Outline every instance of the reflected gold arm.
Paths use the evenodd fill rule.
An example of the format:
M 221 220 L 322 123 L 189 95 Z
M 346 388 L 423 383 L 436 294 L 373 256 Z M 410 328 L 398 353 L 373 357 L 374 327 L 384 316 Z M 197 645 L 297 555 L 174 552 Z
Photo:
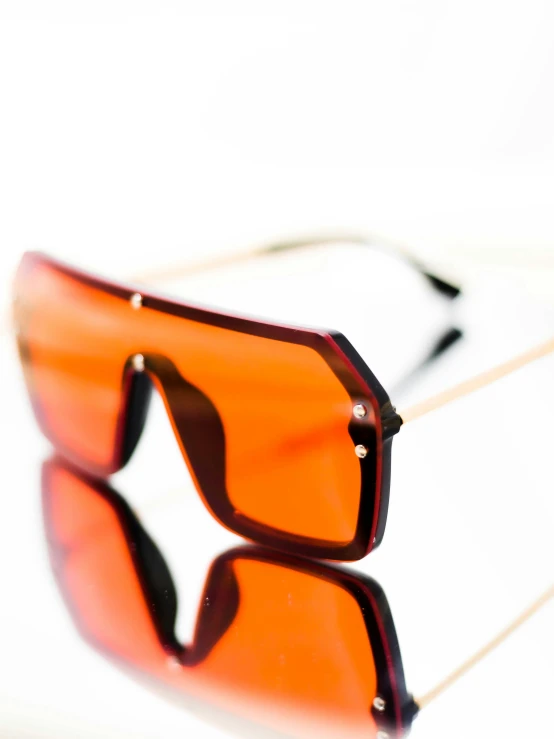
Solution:
M 420 711 L 450 687 L 510 637 L 517 630 L 527 622 L 547 604 L 554 596 L 554 585 L 551 585 L 545 592 L 502 631 L 432 689 L 420 697 L 414 699 Z

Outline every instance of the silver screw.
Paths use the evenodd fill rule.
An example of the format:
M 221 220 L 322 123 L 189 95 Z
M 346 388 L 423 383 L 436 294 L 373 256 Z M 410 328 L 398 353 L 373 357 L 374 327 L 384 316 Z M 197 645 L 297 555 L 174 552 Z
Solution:
M 143 301 L 142 295 L 139 293 L 134 293 L 130 298 L 130 302 L 131 306 L 134 310 L 138 310 L 142 307 Z
M 365 417 L 367 413 L 367 411 L 366 407 L 362 404 L 356 404 L 353 409 L 353 414 L 356 418 L 361 419 Z
M 145 360 L 143 354 L 135 354 L 132 358 L 132 365 L 134 370 L 138 372 L 143 372 L 145 368 Z
M 368 453 L 368 448 L 363 445 L 359 444 L 361 445 L 356 445 L 355 450 L 355 455 L 361 459 L 362 459 L 366 457 Z
M 373 704 L 374 709 L 379 712 L 384 712 L 384 711 L 386 707 L 386 703 L 385 701 L 382 697 L 378 696 L 374 698 Z
M 181 663 L 178 657 L 174 655 L 172 655 L 167 658 L 166 663 L 168 668 L 173 671 L 177 671 L 177 670 L 181 669 Z

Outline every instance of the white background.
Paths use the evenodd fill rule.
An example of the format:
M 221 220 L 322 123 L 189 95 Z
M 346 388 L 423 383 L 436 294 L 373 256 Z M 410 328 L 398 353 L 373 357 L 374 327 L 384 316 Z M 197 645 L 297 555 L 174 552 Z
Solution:
M 23 250 L 36 247 L 115 276 L 316 230 L 363 230 L 401 240 L 467 287 L 456 317 L 467 338 L 413 387 L 404 401 L 421 397 L 553 334 L 554 321 L 554 47 L 552 2 L 371 2 L 49 2 L 0 1 L 0 306 L 5 316 L 12 272 Z M 389 529 L 382 548 L 358 567 L 381 581 L 392 606 L 411 690 L 424 692 L 524 608 L 552 580 L 552 359 L 546 359 L 474 397 L 404 429 L 396 443 Z M 35 430 L 26 404 L 10 338 L 3 334 L 0 430 L 4 460 L 0 548 L 3 586 L 0 640 L 0 737 L 227 736 L 133 684 L 80 644 L 56 596 L 44 558 L 38 502 L 38 464 L 49 448 Z M 315 263 L 301 257 L 266 266 L 263 278 L 256 266 L 180 286 L 192 298 L 337 327 L 351 338 L 376 335 L 375 308 L 389 302 L 378 318 L 392 323 L 395 343 L 355 342 L 386 385 L 389 371 L 415 336 L 411 324 L 429 317 L 424 299 L 383 295 L 356 252 Z M 553 673 L 550 606 L 418 719 L 414 738 L 548 735 Z M 169 489 L 182 483 L 183 470 L 162 414 L 154 418 L 125 481 L 131 497 L 138 483 Z M 227 544 L 188 492 L 185 532 L 190 551 L 206 536 L 216 549 Z M 183 573 L 179 584 L 194 590 L 203 575 Z M 277 277 L 288 280 L 289 288 L 277 288 Z

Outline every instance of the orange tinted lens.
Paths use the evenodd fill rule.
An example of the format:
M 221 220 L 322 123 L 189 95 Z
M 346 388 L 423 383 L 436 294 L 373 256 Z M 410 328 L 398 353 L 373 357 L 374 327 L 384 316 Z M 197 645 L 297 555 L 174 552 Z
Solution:
M 152 676 L 182 696 L 194 696 L 247 719 L 295 737 L 375 737 L 376 727 L 370 708 L 377 694 L 376 665 L 361 607 L 353 595 L 333 579 L 333 570 L 325 577 L 239 553 L 226 560 L 224 555 L 213 565 L 202 601 L 193 643 L 185 648 L 180 668 L 170 661 L 156 634 L 143 586 L 145 577 L 129 551 L 138 549 L 120 509 L 116 513 L 105 490 L 101 495 L 66 469 L 51 464 L 45 477 L 44 502 L 50 549 L 56 572 L 73 615 L 85 637 L 95 645 Z
M 130 383 L 139 377 L 132 369 L 131 358 L 138 353 L 145 358 L 146 372 L 162 394 L 193 478 L 210 509 L 231 528 L 240 519 L 295 535 L 336 543 L 348 543 L 354 538 L 360 505 L 361 468 L 348 427 L 352 420 L 352 397 L 322 355 L 310 346 L 278 340 L 170 314 L 145 303 L 137 310 L 128 301 L 43 261 L 30 258 L 19 273 L 17 313 L 21 334 L 21 349 L 37 414 L 47 435 L 66 456 L 93 473 L 109 474 L 124 464 L 125 422 L 145 399 L 129 393 Z M 369 430 L 375 422 L 371 400 L 366 401 L 367 415 L 362 422 Z

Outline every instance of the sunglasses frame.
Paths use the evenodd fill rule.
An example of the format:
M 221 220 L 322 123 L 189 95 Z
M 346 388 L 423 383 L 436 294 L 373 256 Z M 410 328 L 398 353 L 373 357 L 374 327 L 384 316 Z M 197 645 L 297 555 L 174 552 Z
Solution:
M 197 453 L 195 461 L 188 452 L 191 444 L 195 444 L 195 433 L 185 439 L 187 424 L 178 424 L 178 379 L 186 383 L 168 359 L 159 355 L 143 355 L 144 366 L 139 372 L 133 365 L 133 358 L 129 357 L 123 372 L 121 391 L 122 404 L 118 424 L 113 462 L 107 469 L 88 465 L 85 471 L 104 478 L 120 469 L 128 462 L 139 440 L 146 418 L 150 388 L 146 376 L 165 394 L 173 415 L 172 422 L 178 441 L 183 445 L 198 482 L 197 487 L 205 505 L 219 522 L 232 531 L 263 545 L 286 549 L 300 555 L 339 561 L 360 560 L 381 543 L 385 531 L 389 502 L 392 438 L 399 431 L 402 421 L 392 405 L 388 395 L 362 358 L 342 333 L 337 331 L 303 328 L 233 315 L 161 296 L 138 287 L 104 279 L 66 264 L 39 252 L 30 252 L 25 255 L 20 274 L 39 265 L 46 265 L 84 284 L 127 302 L 130 310 L 145 309 L 263 338 L 306 346 L 317 352 L 335 375 L 350 397 L 352 406 L 371 403 L 373 412 L 360 419 L 353 414 L 348 429 L 353 442 L 352 454 L 357 446 L 365 447 L 366 457 L 360 458 L 361 486 L 357 522 L 352 540 L 344 543 L 300 536 L 267 526 L 236 512 L 225 489 L 224 475 L 214 473 L 213 458 L 204 460 Z M 24 367 L 29 353 L 25 340 L 25 317 L 18 308 L 19 302 L 15 297 L 15 312 L 19 349 Z M 47 420 L 41 410 L 37 394 L 31 391 L 33 406 L 40 426 L 50 439 Z M 80 468 L 84 464 L 63 444 L 55 443 L 59 452 Z M 219 416 L 216 409 L 204 395 L 205 410 Z M 32 388 L 32 361 L 31 371 L 26 373 L 28 385 Z M 210 447 L 207 437 L 203 443 L 204 451 Z

